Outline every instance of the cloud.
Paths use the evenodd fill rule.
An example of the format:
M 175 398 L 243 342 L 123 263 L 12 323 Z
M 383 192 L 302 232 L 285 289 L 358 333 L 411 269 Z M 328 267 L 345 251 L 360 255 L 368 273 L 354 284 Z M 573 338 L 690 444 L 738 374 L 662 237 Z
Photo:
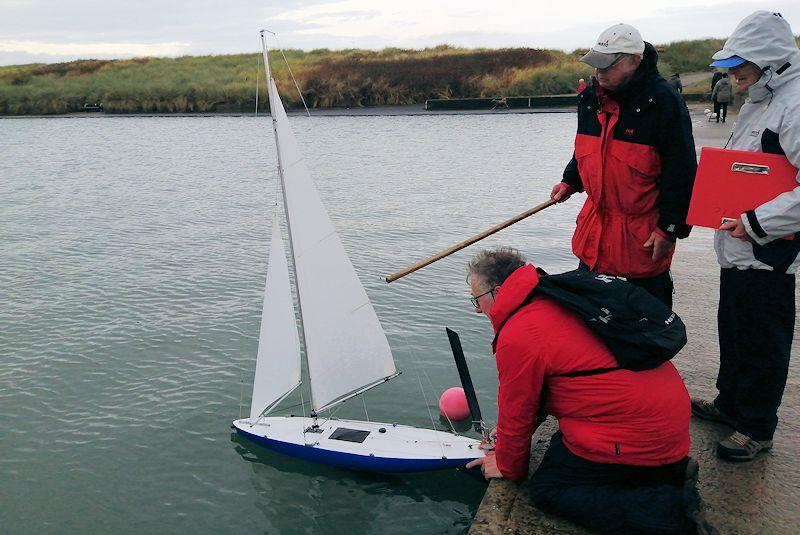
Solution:
M 92 43 L 59 43 L 36 41 L 25 41 L 8 40 L 0 42 L 0 52 L 7 53 L 20 53 L 41 56 L 56 56 L 109 57 L 156 56 L 167 56 L 178 55 L 185 51 L 190 45 L 186 43 L 177 42 L 151 43 L 100 42 Z
M 521 0 L 508 0 L 487 5 L 461 0 L 404 0 L 402 8 L 371 0 L 338 0 L 291 9 L 278 14 L 277 20 L 293 22 L 301 26 L 295 33 L 306 35 L 321 35 L 355 39 L 379 35 L 396 44 L 409 43 L 448 33 L 498 35 L 531 35 L 566 30 L 577 25 L 598 25 L 604 27 L 621 20 L 632 20 L 659 16 L 676 9 L 687 10 L 694 8 L 696 0 L 666 0 L 656 5 L 638 0 L 616 0 L 611 10 L 608 4 L 594 0 L 570 0 L 568 7 L 558 2 Z M 729 0 L 705 0 L 704 7 L 729 4 Z
M 729 34 L 740 19 L 756 9 L 765 8 L 763 0 L 669 0 L 646 2 L 639 0 L 616 0 L 607 3 L 594 0 L 498 0 L 494 2 L 471 0 L 272 0 L 238 0 L 225 8 L 216 0 L 140 0 L 120 3 L 101 0 L 0 0 L 0 65 L 34 61 L 51 62 L 90 57 L 105 58 L 151 55 L 159 56 L 225 54 L 258 51 L 258 30 L 265 27 L 278 33 L 281 44 L 289 48 L 379 48 L 390 47 L 422 48 L 444 43 L 471 48 L 524 46 L 570 50 L 587 46 L 605 27 L 622 20 L 638 26 L 647 40 L 657 43 Z M 800 31 L 800 0 L 770 0 L 769 9 L 779 11 Z

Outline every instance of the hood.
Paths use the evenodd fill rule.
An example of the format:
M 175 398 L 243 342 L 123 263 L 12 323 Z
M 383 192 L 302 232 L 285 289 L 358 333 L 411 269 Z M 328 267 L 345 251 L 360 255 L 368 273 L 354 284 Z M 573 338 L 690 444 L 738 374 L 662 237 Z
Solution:
M 657 69 L 657 65 L 659 58 L 658 52 L 653 45 L 648 42 L 645 42 L 645 48 L 643 54 L 643 60 L 638 69 L 637 70 L 637 76 L 641 72 L 644 74 L 648 74 L 652 75 L 654 73 L 660 76 Z
M 741 21 L 724 44 L 723 49 L 712 56 L 716 60 L 723 59 L 736 55 L 759 66 L 763 72 L 760 80 L 749 89 L 750 96 L 753 101 L 760 101 L 786 82 L 800 76 L 800 52 L 789 24 L 780 14 L 766 11 L 756 11 Z
M 533 265 L 529 264 L 515 270 L 498 289 L 495 300 L 489 315 L 496 334 L 498 333 L 507 319 L 520 307 L 537 285 L 539 280 L 539 276 L 536 269 Z

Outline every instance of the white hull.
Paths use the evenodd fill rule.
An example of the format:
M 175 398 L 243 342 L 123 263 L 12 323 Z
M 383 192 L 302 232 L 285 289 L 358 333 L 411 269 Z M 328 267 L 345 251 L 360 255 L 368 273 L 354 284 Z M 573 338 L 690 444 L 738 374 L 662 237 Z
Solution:
M 311 418 L 289 416 L 260 418 L 254 426 L 248 418 L 232 422 L 240 434 L 267 448 L 295 457 L 360 471 L 381 472 L 412 472 L 450 468 L 463 466 L 473 459 L 485 456 L 478 440 L 445 432 L 384 423 L 318 418 L 319 432 L 310 431 L 313 422 Z

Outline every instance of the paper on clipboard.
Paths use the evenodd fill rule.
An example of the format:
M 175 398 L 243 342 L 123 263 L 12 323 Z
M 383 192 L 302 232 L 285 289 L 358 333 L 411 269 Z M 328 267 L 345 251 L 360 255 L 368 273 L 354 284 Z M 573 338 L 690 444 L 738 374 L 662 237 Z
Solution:
M 751 151 L 742 151 L 702 147 L 686 224 L 718 229 L 725 219 L 734 220 L 744 213 L 755 208 L 785 192 L 800 186 L 796 179 L 798 171 L 785 156 Z

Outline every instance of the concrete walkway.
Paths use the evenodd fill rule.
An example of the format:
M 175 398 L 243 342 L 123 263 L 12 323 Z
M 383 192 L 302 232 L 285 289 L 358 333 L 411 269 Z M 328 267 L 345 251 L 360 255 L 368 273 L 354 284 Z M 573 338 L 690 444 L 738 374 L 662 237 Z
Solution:
M 748 463 L 736 464 L 718 460 L 714 454 L 715 442 L 732 431 L 724 426 L 693 419 L 691 429 L 692 442 L 691 455 L 700 462 L 699 488 L 707 507 L 707 517 L 721 534 L 800 534 L 800 466 L 796 456 L 800 455 L 800 375 L 797 361 L 800 342 L 796 328 L 788 381 L 779 415 L 780 420 L 773 450 Z M 687 326 L 689 344 L 674 360 L 684 379 L 691 395 L 712 398 L 717 393 L 714 385 L 718 368 L 718 352 L 716 313 L 718 303 L 719 269 L 713 249 L 713 230 L 695 228 L 689 238 L 680 242 L 672 265 L 676 291 L 675 308 Z M 503 480 L 492 480 L 470 528 L 470 535 L 499 534 L 577 534 L 589 532 L 538 510 L 531 504 L 527 487 Z M 727 124 L 708 123 L 700 110 L 692 113 L 697 147 L 725 145 L 736 116 L 730 116 Z M 533 437 L 531 473 L 535 470 L 555 428 L 555 422 L 549 418 Z

